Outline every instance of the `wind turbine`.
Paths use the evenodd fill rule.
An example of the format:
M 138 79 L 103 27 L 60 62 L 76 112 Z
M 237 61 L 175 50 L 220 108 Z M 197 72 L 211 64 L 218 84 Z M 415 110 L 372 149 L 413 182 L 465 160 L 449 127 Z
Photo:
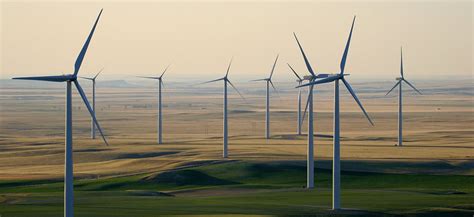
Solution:
M 270 90 L 269 88 L 271 84 L 272 88 L 276 91 L 276 89 L 271 79 L 273 79 L 272 78 L 277 61 L 278 61 L 279 55 L 277 55 L 275 60 L 269 77 L 268 78 L 253 80 L 254 81 L 266 81 L 266 125 L 265 138 L 268 139 L 270 138 Z
M 313 114 L 313 86 L 309 86 L 308 98 L 305 109 L 305 115 L 308 109 L 308 126 L 307 149 L 307 188 L 314 188 L 314 135 Z M 328 76 L 328 74 L 320 74 L 316 75 L 313 70 L 301 45 L 295 33 L 293 33 L 301 53 L 303 57 L 308 71 L 311 75 L 304 76 L 303 80 L 307 80 L 310 82 L 315 80 L 319 78 L 324 78 Z M 304 114 L 301 120 L 301 122 L 304 118 Z
M 301 135 L 302 116 L 301 111 L 301 101 L 302 89 L 299 88 L 298 91 L 298 102 L 297 119 L 297 135 Z M 297 73 L 288 62 L 287 64 L 291 70 L 297 78 L 296 83 L 297 81 L 299 86 L 300 85 L 303 83 L 304 79 L 300 77 Z
M 403 122 L 402 105 L 402 82 L 404 82 L 410 86 L 412 88 L 418 93 L 421 95 L 423 94 L 417 89 L 409 82 L 404 78 L 403 67 L 403 58 L 402 47 L 400 50 L 401 59 L 400 66 L 400 73 L 401 77 L 395 78 L 398 82 L 389 90 L 385 96 L 387 96 L 392 90 L 398 86 L 399 86 L 398 101 L 398 146 L 402 146 L 403 142 L 402 131 Z
M 92 101 L 92 108 L 95 116 L 96 113 L 94 112 L 96 111 L 95 106 L 95 95 L 96 79 L 98 76 L 103 70 L 102 68 L 95 76 L 91 78 L 87 77 L 83 77 L 79 76 L 79 77 L 84 79 L 91 80 L 93 85 L 92 92 L 93 92 Z M 95 139 L 95 124 L 92 118 L 91 119 L 91 138 L 94 139 Z
M 309 83 L 298 86 L 298 87 L 311 86 L 327 83 L 334 82 L 335 86 L 334 93 L 334 119 L 333 152 L 333 188 L 332 209 L 336 210 L 340 208 L 340 124 L 339 97 L 339 81 L 341 80 L 356 102 L 359 106 L 371 125 L 374 125 L 372 121 L 359 100 L 351 86 L 344 77 L 349 74 L 344 74 L 345 65 L 348 53 L 353 29 L 356 17 L 354 16 L 350 32 L 340 64 L 340 73 L 332 75 L 322 79 L 309 82 Z
M 227 111 L 227 84 L 230 84 L 235 91 L 239 94 L 241 98 L 245 100 L 243 96 L 232 83 L 228 78 L 229 71 L 232 63 L 233 58 L 232 58 L 228 66 L 225 76 L 221 78 L 209 81 L 202 83 L 203 84 L 215 82 L 220 81 L 224 81 L 224 97 L 223 104 L 224 102 L 223 111 L 223 158 L 227 158 L 228 156 L 228 132 Z
M 148 77 L 138 76 L 142 78 L 153 79 L 158 80 L 158 112 L 157 131 L 157 139 L 158 144 L 162 144 L 163 143 L 162 140 L 162 89 L 163 83 L 162 79 L 165 73 L 169 67 L 169 65 L 168 65 L 159 77 Z
M 64 207 L 64 217 L 73 217 L 74 212 L 73 207 L 74 194 L 73 189 L 73 149 L 72 144 L 73 140 L 72 133 L 72 100 L 71 87 L 73 82 L 77 89 L 93 120 L 95 123 L 106 145 L 109 145 L 94 114 L 94 112 L 89 103 L 87 97 L 79 83 L 77 76 L 88 47 L 98 22 L 102 12 L 101 10 L 86 41 L 81 50 L 76 60 L 74 67 L 74 72 L 73 74 L 50 76 L 24 77 L 18 77 L 12 79 L 33 80 L 55 82 L 66 82 L 66 105 L 65 139 L 65 162 Z

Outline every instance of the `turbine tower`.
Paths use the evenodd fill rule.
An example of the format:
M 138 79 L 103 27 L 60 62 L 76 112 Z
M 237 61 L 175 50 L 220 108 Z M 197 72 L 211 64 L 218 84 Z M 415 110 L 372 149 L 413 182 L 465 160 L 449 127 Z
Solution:
M 13 78 L 13 79 L 32 80 L 55 82 L 66 82 L 66 104 L 65 112 L 66 116 L 65 129 L 65 157 L 64 204 L 64 217 L 73 217 L 74 212 L 73 207 L 74 194 L 73 189 L 73 149 L 72 145 L 73 141 L 72 132 L 72 100 L 71 87 L 73 82 L 98 129 L 106 145 L 108 145 L 107 141 L 97 120 L 84 92 L 77 79 L 77 76 L 88 47 L 98 22 L 102 12 L 101 10 L 86 41 L 81 50 L 76 60 L 74 67 L 74 73 L 72 74 L 52 76 L 22 77 Z
M 308 97 L 307 102 L 305 107 L 305 111 L 301 120 L 302 122 L 308 109 L 308 126 L 307 149 L 307 188 L 311 189 L 314 188 L 314 136 L 313 113 L 313 86 L 309 86 Z M 306 67 L 310 75 L 304 76 L 303 80 L 307 80 L 310 82 L 320 78 L 324 78 L 328 76 L 328 74 L 320 74 L 316 75 L 313 70 L 309 61 L 295 33 L 293 33 L 301 53 L 304 59 Z
M 157 130 L 157 140 L 158 144 L 162 144 L 163 143 L 162 140 L 162 91 L 163 81 L 162 79 L 165 73 L 169 67 L 169 65 L 168 65 L 159 77 L 150 77 L 138 76 L 142 78 L 158 80 L 158 111 Z
M 269 90 L 270 84 L 274 90 L 277 91 L 271 79 L 273 79 L 272 78 L 277 61 L 278 61 L 279 55 L 277 55 L 275 60 L 269 77 L 268 78 L 253 80 L 254 81 L 266 81 L 266 125 L 265 138 L 268 139 L 270 138 L 270 88 Z
M 227 158 L 228 156 L 228 131 L 227 110 L 227 84 L 230 84 L 235 91 L 239 94 L 241 98 L 245 100 L 243 96 L 232 83 L 228 78 L 229 71 L 232 63 L 233 58 L 231 58 L 230 62 L 227 69 L 225 76 L 221 78 L 209 81 L 202 83 L 203 84 L 210 83 L 218 81 L 224 81 L 224 96 L 223 105 L 224 103 L 223 110 L 223 158 Z
M 93 87 L 92 88 L 92 107 L 94 114 L 95 115 L 96 115 L 95 100 L 95 95 L 96 83 L 96 79 L 98 76 L 103 70 L 102 68 L 95 76 L 91 78 L 89 77 L 85 77 L 77 76 L 84 79 L 91 80 L 92 82 Z M 95 123 L 91 117 L 91 138 L 94 139 L 95 139 Z
M 398 143 L 397 145 L 401 147 L 403 143 L 402 131 L 403 127 L 402 128 L 403 124 L 402 103 L 402 82 L 404 82 L 410 86 L 412 88 L 418 93 L 421 95 L 423 94 L 413 85 L 404 78 L 403 67 L 403 54 L 402 49 L 401 47 L 400 53 L 401 57 L 400 68 L 400 73 L 401 77 L 396 78 L 397 82 L 387 93 L 385 96 L 386 96 L 394 89 L 398 86 L 399 86 L 398 100 Z
M 344 77 L 349 74 L 344 74 L 345 65 L 348 53 L 353 29 L 356 17 L 354 16 L 348 40 L 346 44 L 344 52 L 341 60 L 340 67 L 340 73 L 336 74 L 298 86 L 299 87 L 312 86 L 327 83 L 334 82 L 334 119 L 333 152 L 333 188 L 332 209 L 335 210 L 340 209 L 340 122 L 339 117 L 340 113 L 339 108 L 339 81 L 342 81 L 372 126 L 374 125 L 372 121 L 359 100 L 351 86 Z
M 298 91 L 298 102 L 297 119 L 297 135 L 301 135 L 302 116 L 301 111 L 301 101 L 302 89 L 299 88 Z M 296 83 L 297 81 L 298 85 L 302 85 L 304 79 L 301 78 L 292 67 L 288 62 L 287 64 L 291 70 L 297 78 Z

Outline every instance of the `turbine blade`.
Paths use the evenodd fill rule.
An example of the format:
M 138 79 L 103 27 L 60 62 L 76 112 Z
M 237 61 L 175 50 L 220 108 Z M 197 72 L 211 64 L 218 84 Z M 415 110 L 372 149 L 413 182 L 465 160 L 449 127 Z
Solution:
M 309 99 L 310 101 L 309 94 L 310 93 L 313 91 L 314 86 L 310 86 L 309 88 L 308 97 L 305 108 L 302 118 L 302 121 L 300 122 L 303 122 L 305 118 L 309 104 Z
M 296 88 L 304 87 L 308 86 L 312 86 L 314 85 L 328 83 L 336 80 L 340 78 L 340 76 L 338 75 L 334 76 L 332 76 L 324 78 L 318 80 L 312 81 L 308 83 L 297 86 Z
M 271 85 L 277 95 L 277 96 L 281 102 L 281 97 L 279 92 L 275 87 L 272 81 L 270 80 L 267 81 L 271 84 Z
M 414 87 L 411 83 L 404 79 L 401 79 L 405 82 L 412 88 L 421 95 L 423 95 L 416 87 L 415 89 L 415 85 Z
M 345 48 L 342 59 L 341 58 L 340 69 L 341 70 L 340 74 L 343 74 L 344 72 L 346 61 L 349 49 L 351 39 L 354 25 L 356 17 L 357 16 L 354 16 L 350 32 Z
M 326 78 L 334 75 L 331 74 L 321 73 L 317 75 L 316 78 Z
M 279 57 L 279 54 L 278 54 L 273 65 L 269 79 L 271 79 L 274 72 L 275 67 Z
M 402 48 L 401 46 L 400 51 L 401 56 L 400 71 L 401 77 L 404 78 L 403 67 L 403 55 Z
M 240 92 L 232 83 L 231 81 L 227 79 L 226 81 L 231 85 L 233 89 L 237 92 L 244 101 L 246 101 L 246 99 Z
M 58 82 L 63 82 L 68 80 L 70 78 L 66 76 L 34 76 L 32 77 L 15 77 L 11 79 L 24 80 L 34 80 L 41 81 Z
M 163 76 L 168 69 L 171 64 L 169 64 L 165 69 L 161 75 L 160 78 L 163 77 Z
M 398 84 L 399 86 L 400 82 L 399 80 L 385 95 L 386 96 L 394 89 L 397 87 Z
M 232 57 L 228 66 L 225 77 L 227 77 L 230 70 L 231 65 L 233 60 L 233 57 Z
M 95 80 L 104 69 L 103 67 L 94 77 L 93 80 Z
M 274 85 L 272 81 L 270 80 L 268 80 L 274 90 L 277 91 L 277 90 Z
M 342 80 L 347 89 L 353 97 L 356 102 L 359 106 L 366 117 L 372 126 L 374 126 L 374 124 L 371 119 L 367 112 L 365 110 L 361 103 L 356 94 L 349 83 L 343 78 L 340 80 Z
M 160 84 L 161 82 L 162 88 L 164 88 L 164 83 L 162 79 L 159 79 Z
M 103 139 L 103 140 L 107 146 L 109 145 L 98 122 L 95 116 L 94 112 L 91 107 L 88 101 L 87 97 L 84 92 L 82 88 L 77 80 L 74 80 L 74 83 L 81 97 L 89 112 L 101 135 Z
M 307 60 L 306 54 L 305 54 L 301 45 L 295 33 L 293 33 L 298 45 L 300 50 L 302 54 L 307 68 L 311 75 L 314 77 L 316 76 L 310 64 L 308 58 Z
M 78 77 L 80 78 L 90 80 L 94 80 L 94 78 L 85 77 L 79 76 Z
M 299 80 L 300 81 L 304 80 L 296 73 L 296 72 L 288 62 L 287 64 L 292 71 Z
M 266 77 L 265 79 L 261 79 L 251 80 L 249 81 L 267 81 L 268 79 Z
M 102 8 L 97 18 L 89 35 L 78 56 L 76 60 L 75 65 L 74 75 L 77 75 L 81 66 L 83 60 L 94 32 L 100 17 L 102 13 L 103 9 Z
M 279 98 L 281 99 L 279 92 L 276 88 L 271 80 L 268 80 L 268 81 L 276 93 Z
M 211 83 L 214 82 L 222 80 L 224 80 L 224 78 L 221 78 L 213 80 L 200 83 L 201 84 Z

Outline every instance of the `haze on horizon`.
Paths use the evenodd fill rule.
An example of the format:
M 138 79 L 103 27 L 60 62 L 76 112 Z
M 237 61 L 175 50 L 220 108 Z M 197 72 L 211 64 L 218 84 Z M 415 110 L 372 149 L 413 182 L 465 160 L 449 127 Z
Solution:
M 234 55 L 234 62 L 230 76 L 238 81 L 266 77 L 277 53 L 281 56 L 274 75 L 276 80 L 294 80 L 285 63 L 291 63 L 300 74 L 307 73 L 292 33 L 296 32 L 317 72 L 338 72 L 340 60 L 348 34 L 353 15 L 357 15 L 354 33 L 346 68 L 353 79 L 392 79 L 399 75 L 400 45 L 404 47 L 404 65 L 406 76 L 411 79 L 442 78 L 473 78 L 473 1 L 363 1 L 347 2 L 299 1 L 229 1 L 225 2 L 205 1 L 190 2 L 186 1 L 156 1 L 126 2 L 104 1 L 66 2 L 1 1 L 1 11 L 0 80 L 18 76 L 72 73 L 75 59 L 99 10 L 105 8 L 81 70 L 81 75 L 90 75 L 105 67 L 108 75 L 113 75 L 117 78 L 127 78 L 137 75 L 157 75 L 171 62 L 168 80 L 181 81 L 187 78 L 206 80 L 222 76 L 230 58 Z

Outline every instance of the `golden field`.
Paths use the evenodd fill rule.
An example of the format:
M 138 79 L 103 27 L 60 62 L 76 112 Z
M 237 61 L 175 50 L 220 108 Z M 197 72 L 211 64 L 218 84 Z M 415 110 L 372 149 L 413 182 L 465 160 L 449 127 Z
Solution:
M 97 132 L 97 140 L 90 139 L 90 120 L 86 109 L 79 100 L 77 92 L 73 91 L 74 170 L 76 177 L 88 178 L 125 175 L 161 171 L 218 161 L 222 161 L 222 84 L 202 85 L 187 85 L 183 83 L 168 83 L 165 79 L 163 118 L 165 144 L 156 144 L 157 88 L 153 83 L 116 87 L 114 82 L 99 82 L 97 89 L 97 115 L 111 146 L 105 146 Z M 385 93 L 392 86 L 392 82 L 374 82 L 365 83 L 351 82 L 364 106 L 375 123 L 375 127 L 370 125 L 346 90 L 341 85 L 341 155 L 343 162 L 348 160 L 411 162 L 440 162 L 453 165 L 455 169 L 442 169 L 432 168 L 421 170 L 398 168 L 375 168 L 343 164 L 343 170 L 407 172 L 443 174 L 474 174 L 474 103 L 472 83 L 465 81 L 443 83 L 436 81 L 419 81 L 414 83 L 425 95 L 417 96 L 408 86 L 404 87 L 404 147 L 395 147 L 397 131 L 397 90 L 385 97 Z M 2 81 L 0 89 L 1 110 L 0 123 L 0 180 L 62 178 L 64 157 L 64 84 L 51 84 L 8 81 Z M 296 136 L 296 126 L 297 90 L 292 87 L 293 83 L 276 82 L 279 96 L 272 92 L 271 105 L 271 140 L 264 140 L 264 83 L 235 83 L 247 99 L 243 101 L 231 88 L 229 92 L 229 160 L 255 160 L 259 161 L 306 160 L 306 136 Z M 325 85 L 315 90 L 315 153 L 316 167 L 329 168 L 332 154 L 332 85 Z M 85 80 L 81 82 L 91 102 L 90 88 Z M 306 91 L 303 95 L 303 107 L 306 101 Z M 305 120 L 303 132 L 307 129 Z M 19 84 L 28 84 L 23 88 Z

